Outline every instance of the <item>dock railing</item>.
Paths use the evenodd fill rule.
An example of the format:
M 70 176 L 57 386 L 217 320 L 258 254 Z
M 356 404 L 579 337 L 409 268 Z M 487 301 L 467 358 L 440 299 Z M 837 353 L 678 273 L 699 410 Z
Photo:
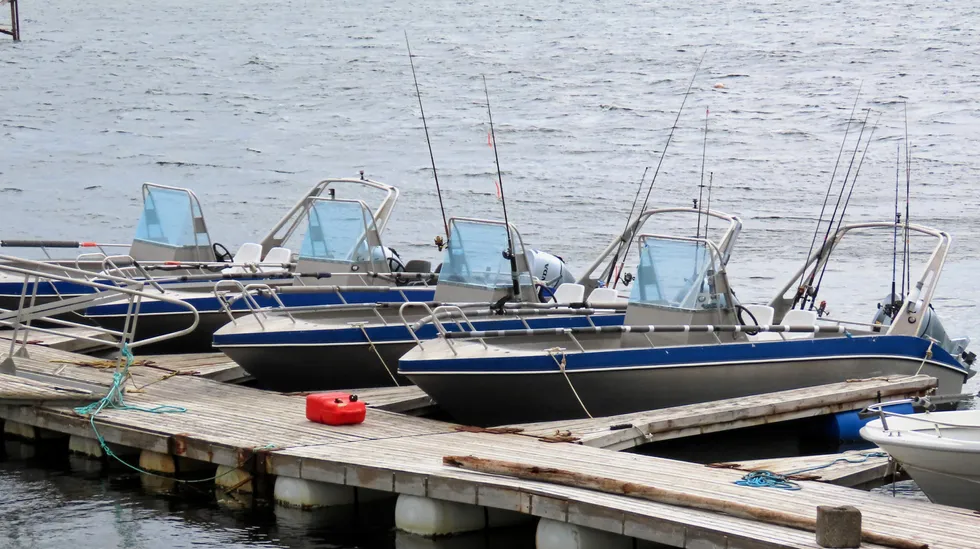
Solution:
M 8 274 L 23 280 L 21 292 L 16 310 L 0 309 L 0 327 L 10 328 L 10 344 L 4 360 L 0 364 L 0 373 L 18 375 L 37 379 L 37 375 L 17 371 L 14 357 L 29 358 L 28 348 L 29 334 L 35 332 L 55 335 L 107 345 L 118 350 L 121 358 L 125 349 L 140 347 L 189 334 L 198 326 L 199 318 L 197 310 L 187 302 L 169 296 L 155 288 L 148 291 L 149 282 L 102 274 L 99 281 L 89 279 L 90 271 L 9 256 L 0 255 L 0 273 Z M 136 341 L 135 336 L 139 312 L 144 299 L 162 301 L 185 309 L 193 316 L 189 325 L 179 330 Z M 72 313 L 78 313 L 92 306 L 119 301 L 127 302 L 127 314 L 122 331 L 77 322 L 64 318 Z M 70 283 L 91 288 L 92 292 L 69 297 L 60 296 L 56 288 L 56 282 Z M 38 289 L 47 284 L 53 289 L 53 294 L 38 296 Z M 58 328 L 84 328 L 89 335 L 63 331 Z M 43 327 L 34 323 L 43 322 Z

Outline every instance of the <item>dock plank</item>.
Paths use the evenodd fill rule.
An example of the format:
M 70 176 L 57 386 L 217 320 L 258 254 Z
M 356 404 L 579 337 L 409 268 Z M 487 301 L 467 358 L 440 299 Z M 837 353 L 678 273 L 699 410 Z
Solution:
M 712 467 L 728 468 L 748 472 L 765 470 L 784 475 L 791 474 L 822 482 L 848 487 L 862 486 L 873 482 L 891 479 L 896 472 L 896 464 L 886 456 L 882 457 L 876 455 L 884 452 L 876 450 L 856 450 L 835 454 L 773 458 L 711 464 Z
M 682 406 L 629 414 L 589 419 L 521 424 L 509 426 L 523 429 L 525 433 L 542 436 L 548 436 L 560 433 L 575 437 L 584 445 L 617 450 L 623 450 L 651 442 L 841 412 L 861 409 L 884 398 L 901 398 L 926 394 L 937 385 L 936 379 L 927 376 L 896 376 L 859 380 Z
M 253 379 L 251 375 L 223 353 L 208 353 L 149 355 L 143 355 L 136 352 L 136 359 L 149 361 L 162 369 L 179 372 L 186 375 L 191 375 L 228 383 L 242 383 Z
M 38 331 L 34 329 L 27 331 L 26 338 L 29 344 L 46 347 L 62 351 L 82 353 L 96 352 L 110 348 L 109 342 L 113 341 L 113 337 L 95 328 L 60 327 L 51 329 L 61 333 L 55 334 Z M 13 335 L 13 330 L 0 330 L 0 339 L 9 343 Z M 24 341 L 25 332 L 18 332 L 18 341 Z M 90 339 L 80 339 L 81 336 Z M 89 341 L 93 339 L 98 341 Z

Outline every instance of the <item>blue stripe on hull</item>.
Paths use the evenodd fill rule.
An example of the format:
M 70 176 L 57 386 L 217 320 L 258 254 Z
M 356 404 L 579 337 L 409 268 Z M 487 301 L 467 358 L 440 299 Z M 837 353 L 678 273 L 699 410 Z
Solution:
M 929 346 L 929 341 L 916 337 L 883 335 L 749 343 L 716 344 L 577 352 L 570 352 L 564 355 L 567 371 L 581 371 L 638 367 L 679 366 L 699 364 L 754 362 L 770 362 L 792 360 L 817 360 L 837 357 L 841 358 L 873 356 L 884 357 L 894 356 L 922 360 Z M 555 371 L 559 368 L 551 355 L 544 354 L 529 356 L 500 356 L 484 358 L 418 359 L 411 360 L 402 359 L 399 364 L 399 372 L 404 375 L 450 373 L 522 373 Z M 947 352 L 934 345 L 932 361 L 939 362 L 962 371 L 966 375 L 967 371 Z
M 343 303 L 337 293 L 333 292 L 283 293 L 279 297 L 286 306 L 303 306 L 334 305 Z M 347 303 L 358 304 L 385 302 L 404 302 L 401 292 L 394 290 L 383 292 L 361 292 L 355 291 L 341 292 Z M 221 303 L 211 294 L 202 292 L 201 296 L 182 299 L 196 308 L 200 312 L 217 312 L 221 310 Z M 187 313 L 185 308 L 169 303 L 148 300 L 141 305 L 140 314 Z M 125 315 L 128 305 L 124 303 L 115 303 L 87 308 L 85 315 L 91 317 Z M 434 296 L 434 288 L 406 287 L 402 289 L 410 301 L 431 301 Z M 274 307 L 278 304 L 272 297 L 255 296 L 260 307 Z M 231 306 L 234 311 L 248 311 L 245 300 L 238 300 Z
M 348 328 L 327 328 L 312 330 L 297 330 L 274 332 L 261 332 L 214 335 L 214 347 L 228 346 L 313 345 L 362 344 L 367 342 L 360 328 Z M 411 341 L 412 337 L 408 329 L 403 325 L 390 325 L 388 326 L 365 326 L 365 330 L 373 343 L 378 344 Z M 534 317 L 525 319 L 531 328 L 565 328 L 590 326 L 588 318 L 581 316 L 567 316 L 563 317 Z M 526 328 L 519 319 L 496 319 L 475 320 L 471 323 L 478 330 L 519 329 Z M 611 326 L 622 325 L 625 315 L 621 314 L 593 315 L 592 322 L 598 326 Z M 434 324 L 426 324 L 415 333 L 421 339 L 433 339 L 438 335 Z M 446 331 L 460 331 L 455 323 L 443 322 Z

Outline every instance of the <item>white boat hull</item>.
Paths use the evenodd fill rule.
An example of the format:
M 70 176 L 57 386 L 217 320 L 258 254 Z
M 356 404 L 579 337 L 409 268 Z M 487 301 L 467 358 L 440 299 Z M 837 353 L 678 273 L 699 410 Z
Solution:
M 888 429 L 884 429 L 880 419 L 871 422 L 860 431 L 864 438 L 878 445 L 900 463 L 931 501 L 941 504 L 980 510 L 980 410 L 961 411 L 918 414 L 909 418 L 886 417 Z M 934 424 L 911 418 L 924 418 L 961 427 L 940 426 L 938 432 Z

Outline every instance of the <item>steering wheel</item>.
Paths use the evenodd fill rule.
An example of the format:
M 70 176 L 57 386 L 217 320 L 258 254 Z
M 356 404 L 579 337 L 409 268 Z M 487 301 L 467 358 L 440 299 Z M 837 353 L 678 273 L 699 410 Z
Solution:
M 743 313 L 747 313 L 751 318 L 754 325 L 758 326 L 758 321 L 751 311 L 739 304 L 735 305 L 736 311 L 736 316 L 741 326 L 749 325 L 745 321 L 743 317 Z M 749 333 L 747 330 L 745 333 L 751 335 L 755 335 L 755 333 Z
M 216 262 L 226 262 L 228 263 L 233 262 L 233 256 L 228 250 L 225 246 L 216 242 L 212 244 L 212 250 L 214 254 Z

